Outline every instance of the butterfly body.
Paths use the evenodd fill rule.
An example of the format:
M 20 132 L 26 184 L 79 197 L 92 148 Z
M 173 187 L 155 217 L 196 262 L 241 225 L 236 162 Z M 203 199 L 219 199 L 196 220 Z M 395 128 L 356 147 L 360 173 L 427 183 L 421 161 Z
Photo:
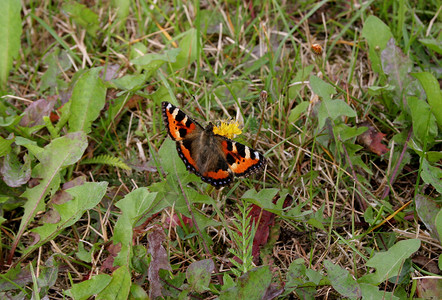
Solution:
M 187 169 L 203 179 L 202 180 L 216 187 L 224 186 L 230 184 L 233 180 L 234 176 L 247 176 L 261 169 L 265 164 L 265 158 L 258 152 L 244 145 L 217 134 L 213 133 L 213 124 L 209 123 L 207 127 L 203 128 L 199 123 L 193 120 L 178 108 L 167 102 L 163 102 L 162 105 L 163 118 L 169 135 L 176 143 L 177 150 Z

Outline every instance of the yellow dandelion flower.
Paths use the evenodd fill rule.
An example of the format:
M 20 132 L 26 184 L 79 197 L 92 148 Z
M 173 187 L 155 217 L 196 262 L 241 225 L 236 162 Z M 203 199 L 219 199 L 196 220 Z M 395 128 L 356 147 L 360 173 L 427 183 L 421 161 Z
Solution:
M 222 121 L 221 120 L 221 124 L 218 126 L 214 126 L 213 131 L 216 134 L 224 136 L 230 139 L 231 139 L 236 135 L 238 135 L 242 133 L 242 131 L 239 127 L 239 123 L 235 121 L 226 122 Z

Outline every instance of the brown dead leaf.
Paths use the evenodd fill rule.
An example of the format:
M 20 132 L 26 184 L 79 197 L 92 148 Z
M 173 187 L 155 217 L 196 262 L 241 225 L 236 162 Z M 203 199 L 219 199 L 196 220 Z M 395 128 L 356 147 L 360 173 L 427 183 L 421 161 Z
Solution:
M 367 128 L 369 129 L 359 136 L 358 137 L 358 142 L 368 149 L 370 151 L 380 156 L 388 152 L 389 150 L 385 145 L 381 143 L 383 138 L 387 135 L 378 131 L 372 126 L 367 122 L 363 122 L 358 126 L 369 127 Z

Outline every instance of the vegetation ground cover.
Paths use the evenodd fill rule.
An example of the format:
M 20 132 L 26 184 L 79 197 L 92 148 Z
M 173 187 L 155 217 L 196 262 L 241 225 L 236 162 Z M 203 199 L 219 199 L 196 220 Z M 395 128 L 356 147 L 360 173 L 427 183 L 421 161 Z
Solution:
M 0 16 L 0 198 L 1 215 L 0 296 L 6 299 L 48 298 L 103 299 L 189 298 L 194 299 L 273 299 L 352 298 L 372 299 L 441 298 L 442 173 L 441 19 L 441 1 L 221 1 L 97 1 L 61 2 L 4 0 Z M 264 154 L 268 163 L 263 171 L 217 190 L 186 170 L 163 124 L 161 102 L 171 102 L 202 124 L 237 121 L 243 133 L 234 139 Z

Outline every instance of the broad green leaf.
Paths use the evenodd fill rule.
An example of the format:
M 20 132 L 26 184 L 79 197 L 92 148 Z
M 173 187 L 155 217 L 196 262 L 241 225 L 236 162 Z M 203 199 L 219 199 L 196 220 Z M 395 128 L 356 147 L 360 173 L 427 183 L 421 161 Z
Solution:
M 438 167 L 431 166 L 426 159 L 423 159 L 422 164 L 422 168 L 421 177 L 424 181 L 425 183 L 430 184 L 440 193 L 442 193 L 442 169 Z
M 389 40 L 393 37 L 393 35 L 389 27 L 381 20 L 375 16 L 371 15 L 366 20 L 363 27 L 362 31 L 362 35 L 367 41 L 369 48 L 369 58 L 371 62 L 372 67 L 375 72 L 382 74 L 382 70 L 380 56 L 381 51 L 385 49 Z
M 127 266 L 122 266 L 116 270 L 112 274 L 112 278 L 110 282 L 96 297 L 96 299 L 111 300 L 124 300 L 128 299 L 129 294 L 131 285 L 131 274 L 129 271 Z
M 65 291 L 64 293 L 68 296 L 76 300 L 85 300 L 90 298 L 90 297 L 99 293 L 111 282 L 112 278 L 109 274 L 99 274 L 94 276 L 90 279 L 76 284 L 73 284 L 71 289 Z
M 202 293 L 209 290 L 209 285 L 211 277 L 211 273 L 213 272 L 214 268 L 214 262 L 210 259 L 204 259 L 206 260 L 196 261 L 191 263 L 186 271 L 186 277 L 193 291 L 200 293 Z
M 44 199 L 49 192 L 54 192 L 58 189 L 60 182 L 60 171 L 65 167 L 73 164 L 79 160 L 83 154 L 87 146 L 87 140 L 84 132 L 74 132 L 62 137 L 55 139 L 41 151 L 35 154 L 40 163 L 33 168 L 33 178 L 40 178 L 40 184 L 32 188 L 28 188 L 21 196 L 27 199 L 24 208 L 24 214 L 21 221 L 20 227 L 12 248 L 14 250 L 25 229 L 34 217 L 37 211 L 44 211 Z
M 421 147 L 427 142 L 430 146 L 434 142 L 434 138 L 437 136 L 438 130 L 435 117 L 431 112 L 430 107 L 426 101 L 417 98 L 417 97 L 412 96 L 407 98 L 407 100 L 410 110 L 412 119 L 413 129 L 413 138 L 415 139 L 420 143 Z
M 442 92 L 440 88 L 439 83 L 435 77 L 431 73 L 425 72 L 415 73 L 411 75 L 418 79 L 424 90 L 427 96 L 427 100 L 430 107 L 431 107 L 431 111 L 436 119 L 439 127 L 442 129 Z
M 87 33 L 91 35 L 92 37 L 96 37 L 97 32 L 100 28 L 99 19 L 97 14 L 84 5 L 76 2 L 70 2 L 64 4 L 62 8 L 72 19 L 76 24 L 85 29 L 86 29 Z
M 330 100 L 332 99 L 332 95 L 336 94 L 336 91 L 334 87 L 330 84 L 324 81 L 318 77 L 314 75 L 310 75 L 309 82 L 310 80 L 310 85 L 314 93 L 316 94 L 324 100 Z
M 1 2 L 2 6 L 0 12 L 0 84 L 0 91 L 5 89 L 11 67 L 14 59 L 18 56 L 20 47 L 20 39 L 22 31 L 22 22 L 20 13 L 21 11 L 21 2 L 17 0 L 4 0 Z
M 361 289 L 359 285 L 356 281 L 351 275 L 348 271 L 334 264 L 330 260 L 325 260 L 323 265 L 327 268 L 328 277 L 334 289 L 342 295 L 342 296 L 350 298 L 357 298 L 361 297 Z
M 99 76 L 99 74 L 102 68 L 95 68 L 87 71 L 78 79 L 73 90 L 71 98 L 70 114 L 68 122 L 69 124 L 69 132 L 83 131 L 87 134 L 91 132 L 91 125 L 94 120 L 97 119 L 105 103 L 106 89 L 102 80 Z
M 274 198 L 278 193 L 280 189 L 272 188 L 263 189 L 258 192 L 256 190 L 252 189 L 246 191 L 241 198 L 246 200 L 251 203 L 255 204 L 266 210 L 271 212 L 280 214 L 281 212 L 283 203 L 281 202 L 274 204 L 272 202 Z
M 120 243 L 121 249 L 114 261 L 114 266 L 129 266 L 131 256 L 133 229 L 141 217 L 146 215 L 148 210 L 153 208 L 154 201 L 158 193 L 152 193 L 146 188 L 139 188 L 126 195 L 123 199 L 117 202 L 116 205 L 122 212 L 115 226 L 114 230 L 113 243 L 116 245 Z M 155 213 L 151 209 L 150 214 Z
M 95 207 L 102 199 L 106 191 L 108 183 L 106 182 L 87 182 L 85 183 L 66 190 L 73 198 L 65 203 L 58 205 L 53 203 L 53 208 L 59 221 L 55 223 L 46 222 L 41 226 L 31 230 L 37 234 L 38 234 L 39 239 L 37 243 L 32 246 L 25 249 L 23 256 L 27 255 L 45 243 L 55 238 L 64 229 L 76 223 L 83 215 L 86 211 Z
M 199 49 L 198 44 L 200 44 L 198 37 L 198 31 L 194 28 L 192 28 L 182 34 L 183 36 L 179 43 L 179 49 L 181 49 L 178 55 L 175 62 L 171 64 L 173 70 L 178 70 L 185 67 L 189 66 L 191 63 L 195 62 L 199 55 L 198 51 Z
M 254 269 L 250 271 L 238 278 L 237 285 L 229 289 L 222 291 L 219 297 L 220 300 L 241 299 L 263 299 L 265 294 L 271 283 L 272 276 L 268 266 L 262 266 Z
M 368 284 L 364 283 L 360 283 L 359 285 L 361 289 L 362 295 L 362 299 L 365 300 L 371 300 L 386 299 L 397 300 L 401 299 L 393 295 L 393 293 L 384 291 L 385 290 L 379 290 L 379 288 L 375 285 Z
M 348 104 L 341 100 L 337 99 L 338 100 L 323 100 L 320 105 L 318 113 L 318 128 L 322 128 L 325 124 L 327 118 L 330 118 L 332 121 L 336 119 L 341 116 L 356 117 L 356 113 Z
M 367 261 L 366 266 L 375 268 L 376 270 L 374 273 L 368 274 L 362 277 L 358 280 L 359 282 L 375 284 L 376 285 L 381 283 L 385 281 L 390 278 L 397 276 L 400 272 L 404 261 L 420 248 L 420 240 L 416 239 L 409 239 L 400 241 L 391 247 L 388 251 L 376 253 L 372 258 Z

